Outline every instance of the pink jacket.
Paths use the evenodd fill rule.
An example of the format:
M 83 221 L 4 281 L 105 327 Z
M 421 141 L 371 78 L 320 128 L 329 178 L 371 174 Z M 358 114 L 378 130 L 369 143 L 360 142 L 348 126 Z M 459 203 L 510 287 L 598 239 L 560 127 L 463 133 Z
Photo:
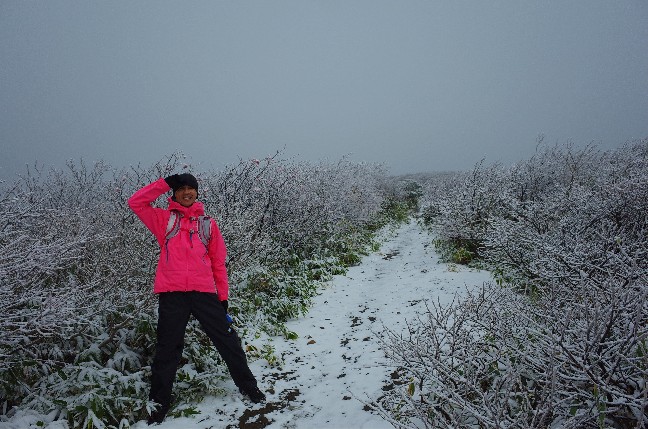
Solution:
M 220 301 L 228 299 L 228 279 L 225 265 L 226 249 L 222 235 L 215 221 L 211 218 L 211 237 L 207 250 L 197 234 L 198 224 L 197 217 L 204 214 L 204 205 L 197 201 L 189 207 L 185 207 L 169 198 L 169 209 L 154 208 L 151 204 L 161 195 L 171 190 L 164 179 L 160 179 L 135 192 L 128 200 L 129 206 L 156 238 L 161 248 L 154 284 L 154 293 L 177 291 L 193 291 L 217 293 Z M 167 241 L 165 238 L 167 225 L 170 217 L 170 210 L 176 210 L 182 214 L 179 233 Z

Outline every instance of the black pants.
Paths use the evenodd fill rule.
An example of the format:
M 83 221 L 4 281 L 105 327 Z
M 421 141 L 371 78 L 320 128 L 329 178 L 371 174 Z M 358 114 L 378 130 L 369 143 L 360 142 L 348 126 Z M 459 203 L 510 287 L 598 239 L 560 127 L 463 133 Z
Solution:
M 239 338 L 235 331 L 229 327 L 224 309 L 215 294 L 191 291 L 193 292 L 167 292 L 159 294 L 159 316 L 157 328 L 157 340 L 156 351 L 152 367 L 150 399 L 160 404 L 164 408 L 168 408 L 171 401 L 171 392 L 176 373 L 182 354 L 186 326 L 192 313 L 199 322 L 225 362 L 236 386 L 244 390 L 249 390 L 257 386 L 257 382 L 250 370 Z

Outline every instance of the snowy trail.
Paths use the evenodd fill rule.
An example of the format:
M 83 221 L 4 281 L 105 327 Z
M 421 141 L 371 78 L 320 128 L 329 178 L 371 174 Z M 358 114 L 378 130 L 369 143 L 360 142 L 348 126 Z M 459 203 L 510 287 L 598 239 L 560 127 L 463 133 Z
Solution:
M 431 244 L 430 236 L 413 221 L 390 234 L 379 252 L 365 257 L 361 265 L 350 268 L 346 276 L 336 276 L 315 300 L 314 305 L 307 316 L 288 323 L 288 328 L 300 335 L 296 341 L 274 338 L 273 345 L 283 364 L 272 368 L 262 359 L 250 364 L 268 398 L 265 405 L 251 405 L 243 400 L 231 381 L 224 386 L 231 394 L 225 397 L 210 397 L 198 406 L 202 414 L 189 418 L 169 418 L 158 427 L 162 429 L 223 428 L 353 428 L 381 429 L 393 427 L 379 417 L 365 410 L 362 400 L 376 399 L 391 385 L 394 368 L 390 367 L 377 338 L 384 325 L 394 330 L 405 329 L 405 321 L 413 319 L 425 309 L 424 299 L 451 301 L 454 295 L 489 280 L 488 272 L 440 264 Z M 147 427 L 143 421 L 134 428 Z

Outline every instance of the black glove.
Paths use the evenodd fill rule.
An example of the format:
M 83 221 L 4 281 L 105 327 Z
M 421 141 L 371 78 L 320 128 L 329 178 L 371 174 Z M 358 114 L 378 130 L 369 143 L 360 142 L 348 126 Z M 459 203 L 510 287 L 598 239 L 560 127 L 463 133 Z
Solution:
M 178 174 L 174 174 L 169 176 L 164 179 L 165 181 L 172 190 L 176 188 L 178 184 L 179 180 L 179 176 Z
M 228 300 L 222 300 L 224 301 L 220 301 L 220 302 L 224 309 L 227 314 L 228 310 Z

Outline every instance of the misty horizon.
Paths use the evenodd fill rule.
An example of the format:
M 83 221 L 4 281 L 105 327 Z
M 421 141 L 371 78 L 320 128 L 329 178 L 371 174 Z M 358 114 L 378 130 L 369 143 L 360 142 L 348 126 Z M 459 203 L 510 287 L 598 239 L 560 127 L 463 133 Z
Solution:
M 262 158 L 281 150 L 284 157 L 312 162 L 341 159 L 386 164 L 391 174 L 467 170 L 480 160 L 508 164 L 532 157 L 541 134 L 546 144 L 595 145 L 605 151 L 648 135 L 648 4 L 634 1 L 614 3 L 601 0 L 591 1 L 524 3 L 514 1 L 446 3 L 422 1 L 345 1 L 207 2 L 203 3 L 143 2 L 78 3 L 69 1 L 32 3 L 9 0 L 0 5 L 0 58 L 2 62 L 0 136 L 3 153 L 0 163 L 0 179 L 8 180 L 35 163 L 62 169 L 66 160 L 104 161 L 114 167 L 151 163 L 179 150 L 189 156 L 200 170 L 219 169 L 243 159 Z

